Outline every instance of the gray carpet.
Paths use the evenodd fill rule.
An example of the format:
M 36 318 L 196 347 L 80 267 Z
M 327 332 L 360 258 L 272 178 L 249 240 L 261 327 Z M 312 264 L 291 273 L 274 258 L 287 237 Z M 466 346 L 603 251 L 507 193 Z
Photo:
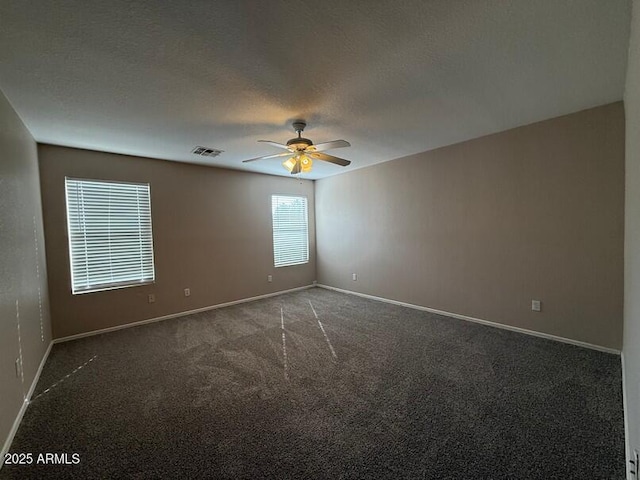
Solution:
M 37 478 L 148 478 L 285 479 L 289 478 L 518 479 L 623 479 L 625 470 L 620 357 L 432 314 L 316 288 L 277 297 L 55 345 L 12 447 L 12 452 L 80 454 L 79 465 L 4 466 L 0 479 Z

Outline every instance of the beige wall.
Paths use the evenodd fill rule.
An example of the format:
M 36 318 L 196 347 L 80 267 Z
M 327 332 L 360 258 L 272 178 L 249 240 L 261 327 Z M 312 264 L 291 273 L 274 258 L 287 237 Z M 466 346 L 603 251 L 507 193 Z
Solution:
M 318 283 L 510 325 L 617 349 L 622 346 L 624 177 L 624 115 L 622 103 L 615 103 L 317 181 L 316 196 Z M 542 313 L 531 312 L 531 299 L 543 301 Z
M 625 248 L 625 291 L 624 314 L 624 340 L 623 353 L 624 363 L 627 433 L 628 454 L 635 449 L 640 449 L 640 87 L 640 0 L 634 0 L 625 94 L 626 128 L 626 189 Z
M 314 186 L 311 181 L 272 176 L 76 149 L 39 145 L 39 156 L 47 250 L 51 253 L 48 259 L 53 335 L 57 338 L 176 313 L 273 292 L 312 284 L 315 278 Z M 64 176 L 150 183 L 156 278 L 155 284 L 79 295 L 71 295 L 64 192 Z M 310 215 L 310 261 L 307 265 L 273 268 L 273 257 L 270 195 L 275 193 L 300 194 L 308 196 Z M 155 293 L 156 303 L 148 303 L 149 293 Z M 184 297 L 184 288 L 191 288 L 191 297 Z M 273 274 L 273 283 L 266 282 L 269 274 Z
M 0 92 L 0 447 L 8 448 L 7 438 L 33 381 L 51 339 L 46 278 L 46 268 L 38 172 L 36 143 L 5 97 Z M 23 375 L 16 375 L 15 360 L 22 358 Z

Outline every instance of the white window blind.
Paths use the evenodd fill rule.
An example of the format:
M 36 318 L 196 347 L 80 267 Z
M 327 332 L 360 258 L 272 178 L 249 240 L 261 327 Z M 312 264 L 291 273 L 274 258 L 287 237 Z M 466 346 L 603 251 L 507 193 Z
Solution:
M 72 292 L 77 294 L 154 282 L 154 266 L 149 184 L 138 184 L 66 178 L 67 215 L 72 284 Z
M 309 258 L 308 235 L 307 197 L 297 196 L 272 195 L 273 236 L 274 256 L 274 267 L 279 267 L 307 263 Z

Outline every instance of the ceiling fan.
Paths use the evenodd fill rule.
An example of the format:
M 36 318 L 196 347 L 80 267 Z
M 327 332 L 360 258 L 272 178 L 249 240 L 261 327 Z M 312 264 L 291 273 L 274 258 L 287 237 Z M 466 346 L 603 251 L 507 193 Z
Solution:
M 313 160 L 320 160 L 343 166 L 348 166 L 351 162 L 341 158 L 326 154 L 321 152 L 334 148 L 349 147 L 350 143 L 344 140 L 337 140 L 313 145 L 312 141 L 301 136 L 306 124 L 305 120 L 297 120 L 292 123 L 294 131 L 298 134 L 297 138 L 289 139 L 286 144 L 265 140 L 257 140 L 286 150 L 286 152 L 270 155 L 263 156 L 243 161 L 245 163 L 265 159 L 284 157 L 288 157 L 282 164 L 292 175 L 311 171 Z

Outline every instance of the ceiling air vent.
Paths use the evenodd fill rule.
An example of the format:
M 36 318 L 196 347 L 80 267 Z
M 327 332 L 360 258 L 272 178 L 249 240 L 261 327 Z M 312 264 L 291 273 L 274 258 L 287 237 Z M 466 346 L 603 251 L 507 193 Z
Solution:
M 197 155 L 209 157 L 216 157 L 220 155 L 224 151 L 200 146 L 196 146 L 192 151 L 192 153 Z

